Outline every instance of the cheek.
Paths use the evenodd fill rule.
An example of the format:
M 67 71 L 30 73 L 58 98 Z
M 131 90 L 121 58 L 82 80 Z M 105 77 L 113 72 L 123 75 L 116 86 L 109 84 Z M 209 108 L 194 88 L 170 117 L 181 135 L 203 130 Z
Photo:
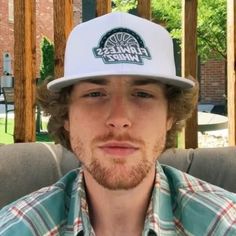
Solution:
M 155 106 L 148 110 L 149 111 L 142 110 L 141 114 L 142 120 L 143 120 L 147 121 L 145 123 L 146 126 L 152 126 L 154 130 L 155 129 L 165 129 L 170 126 L 171 126 L 172 122 L 171 124 L 172 121 L 168 119 L 167 114 L 167 110 L 164 106 L 163 108 L 161 105 L 159 107 Z
M 87 112 L 84 110 L 79 109 L 72 107 L 69 112 L 69 121 L 65 121 L 65 128 L 69 127 L 69 131 L 70 135 L 71 143 L 86 143 L 90 140 L 101 125 L 98 124 L 98 117 L 94 117 L 93 112 Z
M 102 108 L 101 107 L 88 105 L 78 104 L 79 105 L 72 106 L 69 112 L 70 121 L 74 123 L 75 124 L 81 124 L 85 125 L 89 123 L 92 125 L 101 119 L 102 119 L 102 115 L 104 112 Z

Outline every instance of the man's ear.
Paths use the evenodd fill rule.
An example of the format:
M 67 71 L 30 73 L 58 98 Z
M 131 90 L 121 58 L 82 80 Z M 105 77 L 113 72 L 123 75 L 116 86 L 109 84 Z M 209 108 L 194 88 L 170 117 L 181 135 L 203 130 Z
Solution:
M 64 126 L 65 130 L 69 132 L 69 120 L 65 120 L 64 122 Z
M 167 120 L 167 131 L 169 131 L 171 129 L 174 122 L 174 121 L 173 117 L 168 117 Z

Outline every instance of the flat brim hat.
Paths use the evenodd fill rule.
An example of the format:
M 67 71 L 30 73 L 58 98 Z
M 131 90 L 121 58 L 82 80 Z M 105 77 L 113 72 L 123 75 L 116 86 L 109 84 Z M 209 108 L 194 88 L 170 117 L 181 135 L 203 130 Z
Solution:
M 80 81 L 96 77 L 101 77 L 115 75 L 140 76 L 155 79 L 163 83 L 176 86 L 187 89 L 194 86 L 194 82 L 188 79 L 176 76 L 176 71 L 174 58 L 173 43 L 169 33 L 163 27 L 148 20 L 126 13 L 118 13 L 116 12 L 95 18 L 87 22 L 77 25 L 70 34 L 67 41 L 65 54 L 64 73 L 64 77 L 51 81 L 48 85 L 48 89 L 52 91 L 57 92 L 63 88 L 74 84 Z

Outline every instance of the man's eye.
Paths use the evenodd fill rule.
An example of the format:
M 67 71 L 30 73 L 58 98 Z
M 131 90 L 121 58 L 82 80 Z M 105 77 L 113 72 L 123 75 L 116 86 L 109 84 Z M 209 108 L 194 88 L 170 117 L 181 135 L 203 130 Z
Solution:
M 148 93 L 144 92 L 139 91 L 141 92 L 136 92 L 135 91 L 134 96 L 144 98 L 151 98 L 154 96 Z
M 105 94 L 101 92 L 91 92 L 83 96 L 86 97 L 100 97 L 105 96 Z

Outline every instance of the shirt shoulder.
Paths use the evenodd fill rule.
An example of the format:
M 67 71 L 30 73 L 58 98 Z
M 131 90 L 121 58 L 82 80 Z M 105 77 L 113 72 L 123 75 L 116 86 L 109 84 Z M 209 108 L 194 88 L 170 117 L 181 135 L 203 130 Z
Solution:
M 187 174 L 169 166 L 162 165 L 162 168 L 169 184 L 171 199 L 175 223 L 180 233 L 191 233 L 195 235 L 217 235 L 236 235 L 236 194 L 230 192 Z
M 57 231 L 65 224 L 68 207 L 70 203 L 70 199 L 73 192 L 73 184 L 75 180 L 77 175 L 77 171 L 73 170 L 66 175 L 53 185 L 48 187 L 45 187 L 41 189 L 23 197 L 0 210 L 0 235 L 2 236 L 19 235 L 19 233 L 24 236 L 39 235 L 57 235 Z

